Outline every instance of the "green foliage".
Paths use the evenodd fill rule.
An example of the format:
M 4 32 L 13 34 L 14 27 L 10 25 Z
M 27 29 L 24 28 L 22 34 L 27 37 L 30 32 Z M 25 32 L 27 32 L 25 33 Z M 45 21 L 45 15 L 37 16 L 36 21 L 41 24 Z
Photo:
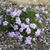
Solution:
M 35 21 L 36 17 L 35 16 L 35 12 L 36 14 L 35 10 L 30 10 L 32 9 L 27 8 L 26 12 L 22 12 L 21 16 L 20 17 L 23 22 L 25 22 L 25 19 L 28 18 L 30 19 L 30 23 L 36 22 Z

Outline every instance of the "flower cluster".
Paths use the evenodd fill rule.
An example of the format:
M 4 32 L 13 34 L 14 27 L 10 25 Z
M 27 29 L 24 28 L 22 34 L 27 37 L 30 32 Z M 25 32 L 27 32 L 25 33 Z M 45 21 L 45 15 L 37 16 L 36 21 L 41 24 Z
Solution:
M 13 11 L 9 8 L 6 9 L 6 17 L 0 15 L 0 25 L 2 25 L 3 29 L 4 30 L 8 32 L 6 32 L 8 36 L 8 37 L 15 38 L 21 42 L 21 41 L 25 43 L 26 44 L 31 44 L 31 43 L 36 41 L 37 39 L 37 37 L 39 37 L 41 33 L 42 23 L 42 21 L 41 20 L 37 21 L 39 20 L 35 20 L 39 18 L 40 20 L 40 14 L 38 12 L 37 14 L 35 10 L 30 10 L 32 9 L 27 7 L 27 6 L 21 9 L 16 9 L 16 7 L 14 11 L 13 9 Z

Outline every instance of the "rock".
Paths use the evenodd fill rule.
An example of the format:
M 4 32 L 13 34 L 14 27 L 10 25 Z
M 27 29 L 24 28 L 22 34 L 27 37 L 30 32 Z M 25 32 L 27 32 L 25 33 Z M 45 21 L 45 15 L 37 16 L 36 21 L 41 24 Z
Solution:
M 2 48 L 0 48 L 0 50 L 2 50 Z

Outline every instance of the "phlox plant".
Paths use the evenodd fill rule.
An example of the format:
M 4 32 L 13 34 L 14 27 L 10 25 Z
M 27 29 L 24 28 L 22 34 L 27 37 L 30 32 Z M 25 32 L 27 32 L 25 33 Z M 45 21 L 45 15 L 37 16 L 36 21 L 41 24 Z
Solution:
M 42 26 L 42 22 L 40 18 L 41 18 L 39 13 L 38 13 L 33 9 L 32 9 L 29 7 L 26 6 L 22 8 L 14 8 L 14 10 L 12 10 L 9 8 L 8 7 L 5 11 L 5 15 L 0 15 L 0 25 L 3 29 L 4 32 L 6 32 L 6 35 L 11 38 L 15 38 L 18 42 L 19 39 L 19 41 L 24 43 L 25 44 L 32 44 L 33 41 L 34 43 L 37 39 L 37 37 L 41 36 L 41 34 L 42 30 L 41 32 Z

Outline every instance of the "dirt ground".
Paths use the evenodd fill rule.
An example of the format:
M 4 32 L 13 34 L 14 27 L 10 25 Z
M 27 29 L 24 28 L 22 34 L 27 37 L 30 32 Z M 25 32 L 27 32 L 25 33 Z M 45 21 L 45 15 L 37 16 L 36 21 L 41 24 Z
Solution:
M 50 0 L 7 0 L 10 1 L 17 3 L 19 5 L 25 5 L 29 4 L 33 5 L 37 5 L 41 4 L 42 5 L 50 5 Z

